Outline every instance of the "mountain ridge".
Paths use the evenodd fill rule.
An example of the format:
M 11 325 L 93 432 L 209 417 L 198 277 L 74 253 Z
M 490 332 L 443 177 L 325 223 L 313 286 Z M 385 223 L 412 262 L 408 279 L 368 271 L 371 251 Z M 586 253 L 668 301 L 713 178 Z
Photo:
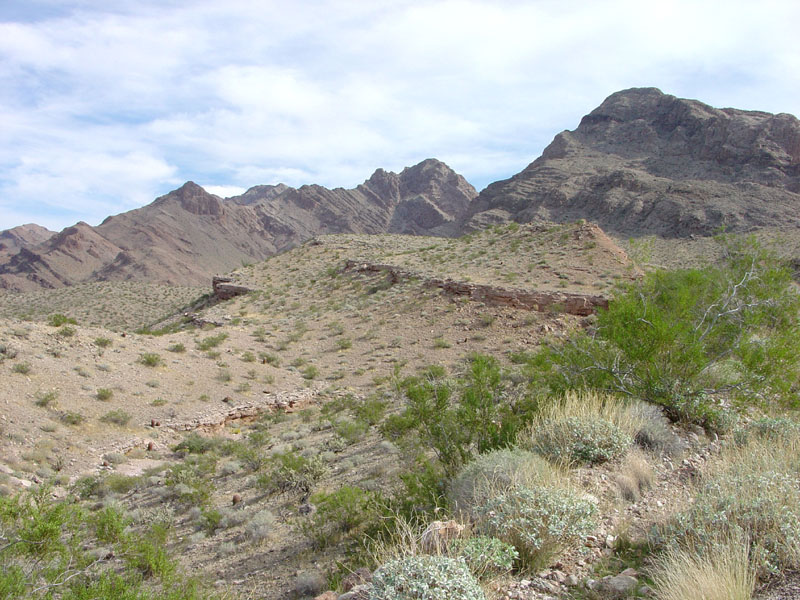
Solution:
M 283 184 L 255 186 L 239 196 L 223 199 L 191 181 L 140 208 L 108 217 L 96 228 L 81 222 L 37 243 L 30 243 L 0 259 L 0 288 L 20 291 L 92 281 L 139 279 L 184 285 L 206 285 L 215 273 L 226 272 L 245 262 L 257 261 L 294 246 L 316 235 L 328 233 L 392 233 L 439 234 L 459 216 L 478 192 L 462 177 L 437 159 L 427 159 L 397 174 L 379 169 L 363 183 L 352 189 L 308 185 L 292 188 Z

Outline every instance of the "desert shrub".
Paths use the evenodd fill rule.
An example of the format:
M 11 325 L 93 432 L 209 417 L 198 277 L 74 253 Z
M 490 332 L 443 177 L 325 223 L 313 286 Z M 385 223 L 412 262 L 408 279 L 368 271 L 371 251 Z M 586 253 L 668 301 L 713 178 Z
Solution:
M 397 559 L 381 566 L 374 574 L 369 599 L 374 600 L 485 600 L 485 595 L 464 561 L 453 558 L 421 555 Z
M 65 411 L 59 415 L 60 420 L 64 423 L 70 425 L 78 425 L 82 423 L 85 419 L 85 417 L 79 413 L 72 411 Z
M 640 499 L 641 495 L 652 487 L 655 479 L 655 474 L 652 468 L 640 451 L 634 451 L 627 454 L 616 475 L 616 481 L 618 489 L 622 498 L 630 502 L 636 502 Z
M 206 504 L 214 489 L 214 485 L 210 478 L 215 474 L 217 460 L 215 456 L 207 454 L 205 455 L 191 455 L 186 457 L 183 462 L 172 466 L 167 472 L 165 478 L 165 483 L 173 497 L 179 501 L 197 505 Z
M 23 362 L 21 363 L 15 363 L 12 367 L 12 372 L 25 375 L 29 374 L 31 370 L 31 363 Z
M 105 543 L 116 542 L 121 540 L 126 527 L 130 524 L 131 520 L 120 510 L 112 506 L 107 506 L 92 515 L 91 521 L 95 529 L 95 533 L 98 540 Z
M 647 450 L 669 456 L 676 457 L 684 451 L 684 442 L 672 430 L 669 422 L 663 414 L 659 406 L 639 401 L 631 406 L 632 413 L 638 418 L 639 424 L 634 436 L 636 444 Z
M 496 538 L 476 534 L 454 544 L 453 553 L 464 559 L 473 575 L 481 580 L 491 578 L 511 571 L 515 561 L 519 558 L 519 554 L 513 546 Z
M 513 545 L 519 553 L 521 567 L 533 571 L 546 567 L 563 550 L 578 541 L 594 528 L 594 516 L 597 511 L 596 503 L 566 488 L 544 487 L 529 488 L 525 487 L 514 487 L 490 499 L 475 509 L 481 518 L 479 528 L 483 532 Z
M 113 390 L 106 388 L 99 388 L 96 392 L 96 398 L 102 401 L 106 401 L 110 400 L 113 396 Z
M 58 390 L 49 390 L 47 391 L 40 391 L 35 394 L 35 405 L 41 407 L 47 407 L 52 405 L 56 403 L 58 396 Z
M 800 375 L 800 295 L 792 288 L 791 271 L 771 254 L 759 248 L 754 242 L 728 239 L 724 245 L 725 259 L 721 264 L 695 269 L 650 272 L 639 281 L 620 289 L 606 311 L 599 312 L 595 329 L 588 333 L 583 331 L 543 349 L 531 360 L 531 378 L 553 391 L 581 388 L 599 389 L 636 397 L 663 406 L 671 419 L 698 423 L 710 429 L 721 430 L 731 425 L 719 400 L 731 396 L 745 403 L 771 402 L 791 406 L 798 401 L 793 391 Z
M 197 348 L 202 351 L 206 351 L 218 346 L 228 337 L 227 333 L 222 332 L 216 335 L 206 337 L 201 340 L 197 341 Z
M 77 322 L 74 318 L 68 317 L 64 315 L 59 313 L 55 313 L 50 315 L 47 320 L 48 325 L 55 327 L 60 327 L 66 324 L 77 324 Z
M 261 542 L 269 538 L 273 531 L 276 523 L 276 517 L 270 510 L 262 510 L 255 514 L 245 526 L 244 532 L 247 539 L 256 542 Z
M 339 541 L 344 537 L 363 534 L 363 529 L 371 524 L 379 515 L 378 505 L 374 494 L 356 487 L 345 486 L 331 493 L 318 493 L 311 496 L 311 501 L 317 509 L 307 520 L 300 522 L 300 529 L 312 542 L 318 548 L 323 548 Z
M 352 407 L 352 411 L 358 420 L 368 423 L 370 425 L 376 425 L 381 421 L 386 411 L 387 406 L 387 402 L 377 397 L 372 396 L 367 398 L 361 403 L 357 403 Z
M 101 348 L 105 348 L 111 346 L 112 344 L 112 340 L 108 338 L 104 337 L 95 338 L 94 343 L 97 346 Z
M 672 548 L 658 560 L 652 574 L 655 597 L 659 600 L 684 600 L 688 598 L 702 598 L 706 600 L 751 600 L 756 581 L 750 562 L 750 547 L 739 539 L 716 546 L 712 552 L 702 555 L 683 548 Z
M 176 343 L 167 347 L 167 350 L 174 353 L 182 353 L 186 351 L 185 345 L 182 343 Z
M 137 362 L 143 365 L 150 367 L 156 367 L 162 364 L 163 360 L 159 354 L 155 353 L 141 353 L 137 361 Z
M 268 364 L 275 367 L 280 367 L 280 358 L 278 355 L 270 353 L 263 352 L 258 354 L 263 363 Z
M 480 455 L 473 461 L 467 464 L 448 485 L 447 497 L 454 510 L 474 516 L 473 508 L 489 500 L 492 495 L 514 486 L 533 487 L 537 485 L 554 485 L 558 482 L 566 480 L 566 474 L 536 453 L 520 449 L 499 449 Z
M 268 473 L 260 475 L 257 482 L 260 487 L 270 492 L 293 492 L 308 494 L 319 479 L 324 475 L 327 470 L 321 459 L 317 456 L 308 457 L 289 451 L 284 453 L 279 453 L 272 457 L 271 468 Z
M 115 409 L 108 412 L 99 418 L 101 422 L 114 424 L 120 426 L 125 426 L 131 420 L 131 415 L 121 409 Z
M 800 530 L 796 527 L 800 519 L 800 439 L 776 440 L 768 439 L 755 439 L 743 445 L 732 444 L 725 448 L 709 465 L 698 483 L 694 502 L 690 508 L 674 516 L 656 537 L 657 543 L 664 547 L 686 547 L 702 554 L 712 555 L 721 540 L 740 539 L 750 546 L 752 561 L 759 577 L 800 568 Z
M 614 424 L 600 418 L 584 417 L 576 416 L 546 423 L 545 427 L 537 426 L 530 442 L 531 448 L 548 459 L 569 463 L 599 464 L 620 457 L 632 443 L 632 439 Z
M 92 514 L 74 501 L 53 499 L 48 488 L 43 486 L 36 490 L 23 492 L 12 497 L 0 497 L 0 529 L 3 543 L 0 555 L 0 598 L 61 598 L 65 600 L 86 600 L 100 598 L 107 600 L 191 600 L 213 597 L 175 571 L 176 564 L 167 551 L 166 529 L 157 525 L 137 536 L 126 530 L 129 519 L 118 509 L 109 506 Z M 116 561 L 98 560 L 98 550 L 104 555 L 110 551 L 123 558 L 128 568 L 117 568 Z
M 800 423 L 785 417 L 764 417 L 750 422 L 744 427 L 734 432 L 734 437 L 738 443 L 745 443 L 752 438 L 773 440 L 777 441 L 782 440 L 787 441 L 800 438 Z
M 341 351 L 349 349 L 352 347 L 352 341 L 348 338 L 341 338 L 336 340 L 335 347 L 337 350 Z
M 512 445 L 519 430 L 532 420 L 537 404 L 525 395 L 510 393 L 502 376 L 499 364 L 494 358 L 483 355 L 473 355 L 461 380 L 455 382 L 445 379 L 442 373 L 429 369 L 420 376 L 407 378 L 400 383 L 408 402 L 403 412 L 388 418 L 381 427 L 386 436 L 403 439 L 414 434 L 421 447 L 434 451 L 447 476 L 451 477 L 476 454 Z
M 536 417 L 522 443 L 531 449 L 550 459 L 570 464 L 578 463 L 596 464 L 620 458 L 633 443 L 635 432 L 640 431 L 640 419 L 626 403 L 612 396 L 588 392 L 578 393 L 569 393 L 545 406 Z
M 63 325 L 57 330 L 56 335 L 63 337 L 70 337 L 74 336 L 76 332 L 75 328 L 68 325 Z
M 304 379 L 311 380 L 316 378 L 319 374 L 319 370 L 316 366 L 312 365 L 308 365 L 302 369 L 301 373 Z

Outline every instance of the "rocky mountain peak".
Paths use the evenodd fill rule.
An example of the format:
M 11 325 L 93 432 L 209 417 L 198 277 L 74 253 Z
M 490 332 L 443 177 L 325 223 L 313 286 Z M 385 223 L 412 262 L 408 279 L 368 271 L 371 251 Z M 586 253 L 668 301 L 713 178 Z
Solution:
M 177 202 L 183 209 L 190 213 L 197 215 L 206 215 L 219 216 L 223 214 L 224 209 L 222 200 L 217 196 L 209 193 L 203 188 L 192 181 L 188 181 L 179 188 L 157 199 L 154 203 L 164 205 Z
M 605 230 L 630 236 L 652 234 L 669 236 L 708 235 L 725 226 L 730 231 L 744 231 L 768 225 L 775 227 L 800 225 L 800 120 L 790 115 L 727 108 L 717 109 L 696 100 L 678 98 L 654 88 L 635 88 L 614 93 L 582 119 L 576 130 L 559 133 L 538 159 L 511 179 L 492 184 L 471 204 L 465 224 L 467 230 L 488 223 L 512 219 L 523 222 L 541 219 L 563 222 L 583 218 L 599 223 Z

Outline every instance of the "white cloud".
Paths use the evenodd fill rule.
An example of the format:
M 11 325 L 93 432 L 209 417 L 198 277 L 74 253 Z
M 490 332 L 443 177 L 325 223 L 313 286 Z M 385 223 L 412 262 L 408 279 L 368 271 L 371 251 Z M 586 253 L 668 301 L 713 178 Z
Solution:
M 65 226 L 80 218 L 95 223 L 107 214 L 144 204 L 188 179 L 207 182 L 207 189 L 245 188 L 262 183 L 357 185 L 379 167 L 397 170 L 431 156 L 444 160 L 480 187 L 493 180 L 508 177 L 532 161 L 557 132 L 572 127 L 609 94 L 621 88 L 644 85 L 718 105 L 800 114 L 800 81 L 790 75 L 800 69 L 794 27 L 800 20 L 800 5 L 792 1 L 728 2 L 723 11 L 713 0 L 676 0 L 666 3 L 619 0 L 591 1 L 388 0 L 366 3 L 354 0 L 312 0 L 303 3 L 199 0 L 177 1 L 31 0 L 0 13 L 0 228 L 47 216 Z

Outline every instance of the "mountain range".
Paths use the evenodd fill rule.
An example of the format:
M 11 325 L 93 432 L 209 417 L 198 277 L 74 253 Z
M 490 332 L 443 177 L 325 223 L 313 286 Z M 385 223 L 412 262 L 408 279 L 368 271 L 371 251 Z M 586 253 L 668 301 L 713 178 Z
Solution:
M 765 228 L 797 229 L 800 224 L 800 121 L 792 115 L 711 107 L 696 100 L 679 99 L 653 88 L 635 88 L 614 93 L 582 119 L 576 130 L 559 133 L 538 159 L 512 178 L 491 184 L 480 194 L 460 175 L 438 160 L 428 159 L 397 174 L 379 169 L 356 189 L 329 189 L 313 184 L 295 189 L 284 185 L 258 185 L 235 197 L 222 199 L 190 181 L 145 207 L 108 218 L 96 228 L 81 222 L 56 234 L 36 225 L 25 225 L 0 232 L 0 289 L 17 290 L 58 287 L 85 281 L 136 279 L 188 285 L 206 285 L 213 275 L 293 247 L 316 235 L 331 233 L 396 233 L 455 236 L 496 223 L 590 220 L 612 234 L 623 236 L 656 235 L 669 238 L 711 235 L 722 228 L 740 233 Z

